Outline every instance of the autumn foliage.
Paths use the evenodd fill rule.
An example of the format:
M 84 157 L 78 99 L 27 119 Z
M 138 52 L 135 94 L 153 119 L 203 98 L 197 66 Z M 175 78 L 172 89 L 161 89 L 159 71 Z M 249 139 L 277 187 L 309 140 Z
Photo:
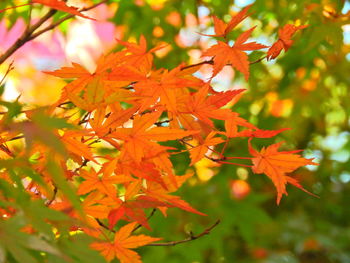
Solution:
M 277 204 L 286 192 L 287 183 L 307 191 L 289 174 L 303 165 L 316 165 L 311 159 L 305 159 L 296 151 L 278 151 L 281 143 L 270 145 L 258 151 L 251 145 L 255 140 L 274 137 L 285 130 L 262 130 L 241 117 L 231 106 L 244 93 L 243 89 L 218 92 L 211 87 L 211 80 L 225 67 L 232 67 L 248 80 L 250 67 L 264 59 L 276 59 L 283 49 L 287 51 L 293 43 L 291 38 L 296 31 L 307 27 L 288 24 L 279 30 L 278 39 L 271 47 L 250 40 L 255 27 L 244 32 L 231 42 L 230 34 L 249 14 L 250 5 L 234 16 L 226 23 L 213 16 L 215 34 L 211 35 L 218 42 L 202 52 L 203 62 L 191 65 L 181 64 L 173 69 L 155 68 L 153 61 L 154 52 L 163 49 L 164 45 L 149 47 L 143 35 L 136 44 L 116 39 L 116 43 L 123 47 L 120 51 L 101 56 L 93 73 L 74 62 L 71 66 L 44 73 L 68 80 L 59 100 L 44 108 L 21 109 L 21 104 L 15 114 L 9 108 L 1 120 L 1 150 L 8 161 L 1 171 L 1 180 L 9 184 L 23 183 L 21 187 L 35 200 L 42 200 L 48 208 L 62 212 L 74 219 L 69 229 L 81 231 L 94 238 L 91 248 L 99 251 L 109 261 L 117 257 L 122 263 L 141 262 L 140 256 L 132 249 L 154 243 L 161 239 L 132 233 L 142 226 L 151 231 L 147 215 L 157 209 L 166 217 L 168 209 L 178 208 L 202 216 L 206 216 L 175 193 L 193 174 L 189 172 L 183 175 L 175 174 L 171 157 L 188 153 L 191 167 L 206 157 L 219 165 L 237 165 L 251 168 L 254 174 L 264 174 L 271 179 L 277 191 Z M 233 140 L 246 140 L 250 156 L 228 157 L 225 152 L 227 144 Z M 66 6 L 62 1 L 33 0 L 32 3 L 45 5 L 54 9 L 87 18 L 75 8 Z M 12 197 L 1 191 L 0 196 L 5 203 L 0 213 L 7 218 L 16 216 L 16 208 L 11 206 Z M 195 73 L 205 64 L 213 65 L 211 79 L 199 79 Z M 262 49 L 267 54 L 258 61 L 251 61 L 247 52 Z M 25 140 L 25 147 L 21 150 L 11 150 L 6 144 L 13 140 Z M 10 170 L 15 166 L 33 170 L 33 177 L 14 173 Z M 12 118 L 18 115 L 24 115 L 18 120 Z M 51 220 L 50 225 L 55 228 L 55 222 Z M 35 233 L 35 226 L 28 226 Z M 224 129 L 220 129 L 217 123 L 221 123 Z M 102 145 L 105 151 L 98 150 Z

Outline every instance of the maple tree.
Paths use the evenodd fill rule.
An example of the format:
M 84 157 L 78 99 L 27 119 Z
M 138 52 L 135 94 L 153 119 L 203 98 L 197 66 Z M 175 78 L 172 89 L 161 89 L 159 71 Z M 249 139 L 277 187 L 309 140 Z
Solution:
M 233 45 L 229 36 L 235 27 L 247 18 L 250 5 L 233 16 L 227 24 L 213 16 L 215 35 L 206 35 L 217 39 L 217 43 L 202 52 L 202 56 L 211 58 L 192 65 L 181 64 L 173 69 L 155 68 L 153 61 L 154 53 L 166 46 L 148 47 L 146 40 L 142 35 L 137 43 L 115 40 L 125 48 L 101 57 L 93 74 L 78 63 L 53 71 L 44 71 L 48 75 L 71 80 L 63 89 L 59 100 L 46 107 L 38 108 L 26 108 L 17 101 L 13 105 L 2 100 L 1 104 L 8 110 L 1 115 L 1 150 L 7 157 L 0 162 L 4 168 L 1 172 L 1 184 L 14 185 L 28 195 L 28 202 L 44 202 L 46 211 L 53 211 L 65 216 L 71 231 L 81 231 L 95 240 L 89 246 L 100 252 L 109 261 L 117 258 L 122 262 L 141 262 L 140 256 L 132 249 L 147 245 L 173 245 L 177 242 L 159 243 L 160 238 L 131 234 L 141 227 L 150 229 L 148 211 L 152 214 L 158 209 L 165 217 L 169 208 L 177 208 L 203 216 L 203 212 L 197 210 L 175 192 L 194 174 L 190 172 L 177 176 L 170 157 L 188 152 L 191 166 L 206 158 L 220 165 L 234 165 L 251 168 L 254 173 L 268 175 L 277 189 L 277 204 L 281 199 L 283 194 L 287 195 L 286 184 L 289 183 L 307 192 L 296 179 L 287 175 L 303 165 L 317 165 L 311 160 L 298 155 L 298 151 L 277 151 L 281 143 L 267 146 L 259 152 L 251 146 L 252 138 L 272 138 L 287 129 L 263 130 L 250 123 L 229 106 L 233 100 L 238 100 L 244 89 L 219 92 L 212 88 L 213 78 L 225 67 L 231 67 L 244 75 L 245 80 L 249 80 L 250 66 L 265 59 L 276 59 L 283 49 L 287 51 L 293 43 L 291 38 L 296 31 L 307 27 L 288 24 L 279 30 L 279 39 L 271 47 L 249 40 L 256 26 L 235 37 Z M 60 11 L 90 19 L 76 8 L 67 6 L 65 2 L 56 0 L 52 1 L 34 0 L 29 4 L 40 4 L 51 8 L 48 14 Z M 41 228 L 58 237 L 64 230 L 56 223 L 54 213 L 43 225 L 26 224 L 23 231 L 34 234 Z M 2 203 L 1 214 L 7 218 L 16 218 L 16 214 L 24 207 L 14 207 L 15 194 L 0 192 Z M 21 41 L 15 43 L 0 59 L 2 63 L 21 46 L 45 31 L 36 31 L 40 25 L 34 25 L 25 32 Z M 237 138 L 247 141 L 247 147 L 251 156 L 227 156 L 226 148 L 228 143 Z M 212 65 L 212 74 L 209 80 L 199 78 L 195 73 L 205 64 Z M 266 54 L 257 61 L 251 61 L 247 52 L 269 48 Z M 10 149 L 7 144 L 12 141 L 25 139 L 24 149 Z M 46 252 L 55 254 L 64 259 L 68 257 L 50 248 Z M 192 236 L 188 241 L 209 233 L 214 227 L 210 227 L 198 236 Z M 21 251 L 26 257 L 27 262 L 36 262 L 29 253 Z M 22 259 L 10 248 L 9 252 L 17 261 Z M 108 149 L 108 154 L 97 151 L 101 145 Z M 59 229 L 54 233 L 46 228 Z M 217 122 L 221 122 L 224 129 L 220 128 Z

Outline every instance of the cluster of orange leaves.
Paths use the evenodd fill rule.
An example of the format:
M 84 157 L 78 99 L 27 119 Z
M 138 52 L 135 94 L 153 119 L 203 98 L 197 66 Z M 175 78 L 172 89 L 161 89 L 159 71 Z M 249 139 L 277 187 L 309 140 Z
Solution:
M 47 74 L 66 79 L 73 79 L 64 88 L 60 99 L 47 109 L 47 113 L 80 127 L 78 130 L 58 129 L 55 134 L 64 145 L 70 157 L 79 167 L 72 170 L 67 163 L 67 157 L 53 152 L 55 161 L 60 164 L 68 180 L 77 185 L 77 193 L 81 198 L 84 217 L 75 212 L 70 203 L 60 192 L 51 200 L 52 193 L 33 181 L 28 185 L 26 190 L 48 200 L 48 206 L 65 212 L 82 222 L 76 228 L 97 239 L 90 247 L 101 252 L 108 261 L 116 257 L 123 263 L 130 262 L 141 262 L 139 255 L 131 249 L 155 242 L 160 239 L 143 235 L 131 236 L 138 225 L 150 229 L 146 213 L 146 209 L 159 209 L 165 216 L 168 208 L 175 207 L 194 213 L 204 215 L 173 193 L 193 174 L 189 173 L 181 176 L 175 174 L 170 156 L 188 150 L 193 165 L 205 157 L 220 164 L 238 164 L 229 162 L 234 158 L 252 160 L 252 166 L 240 164 L 251 168 L 254 173 L 267 175 L 273 182 L 277 190 L 277 204 L 286 192 L 286 184 L 290 183 L 304 190 L 297 180 L 287 175 L 301 166 L 315 164 L 311 159 L 306 159 L 299 155 L 297 151 L 277 151 L 281 143 L 270 145 L 259 152 L 251 146 L 251 138 L 271 138 L 286 129 L 270 131 L 259 129 L 225 106 L 242 93 L 243 89 L 217 92 L 210 85 L 212 78 L 228 65 L 239 71 L 248 79 L 250 63 L 246 52 L 269 47 L 255 42 L 247 42 L 255 27 L 243 32 L 236 40 L 233 45 L 229 45 L 227 36 L 236 26 L 248 16 L 249 5 L 231 19 L 228 25 L 214 16 L 215 37 L 222 39 L 204 52 L 202 57 L 212 57 L 213 75 L 207 82 L 193 75 L 203 64 L 187 66 L 182 64 L 171 70 L 153 68 L 153 53 L 163 46 L 148 49 L 145 38 L 141 36 L 139 44 L 119 41 L 125 48 L 121 51 L 104 56 L 99 59 L 95 72 L 91 73 L 79 64 L 73 63 L 71 67 L 65 67 Z M 279 32 L 279 39 L 267 50 L 267 59 L 275 59 L 284 48 L 285 52 L 292 44 L 291 37 L 296 31 L 305 27 L 287 24 Z M 239 137 L 249 138 L 248 146 L 251 157 L 225 157 L 225 147 L 230 140 Z M 35 168 L 45 179 L 53 190 L 55 186 L 49 174 L 45 169 L 47 153 L 51 150 L 43 145 L 38 144 L 32 146 L 31 153 L 38 153 Z M 61 1 L 35 0 L 32 3 L 40 3 L 56 9 L 84 16 Z M 94 146 L 98 143 L 116 150 L 116 154 L 98 155 Z M 4 146 L 13 133 L 1 136 L 2 150 L 11 156 L 9 149 Z M 225 130 L 220 132 L 215 126 L 213 119 L 224 122 Z M 168 147 L 159 142 L 177 141 L 181 148 Z M 114 230 L 119 221 L 129 222 L 118 230 Z M 115 237 L 111 239 L 104 232 L 108 230 Z M 33 111 L 27 111 L 27 119 L 31 119 Z M 220 146 L 220 152 L 213 148 Z M 68 110 L 66 105 L 72 105 Z

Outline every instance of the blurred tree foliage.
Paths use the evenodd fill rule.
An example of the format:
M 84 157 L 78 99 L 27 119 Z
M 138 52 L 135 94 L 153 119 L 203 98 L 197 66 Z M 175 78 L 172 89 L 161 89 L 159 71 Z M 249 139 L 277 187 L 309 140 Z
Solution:
M 151 44 L 163 42 L 174 44 L 168 53 L 159 55 L 156 61 L 157 66 L 172 68 L 184 61 L 193 61 L 193 54 L 209 40 L 197 34 L 213 22 L 206 16 L 215 15 L 227 21 L 227 14 L 233 13 L 252 2 L 252 18 L 242 24 L 234 34 L 238 34 L 254 25 L 259 25 L 256 34 L 260 36 L 259 41 L 271 45 L 277 38 L 277 29 L 287 23 L 309 24 L 308 28 L 294 38 L 295 43 L 287 53 L 275 61 L 263 61 L 252 66 L 249 84 L 244 84 L 240 75 L 235 76 L 231 82 L 217 81 L 217 88 L 223 89 L 235 86 L 243 86 L 249 90 L 235 106 L 236 110 L 258 127 L 269 129 L 293 128 L 277 137 L 288 142 L 287 148 L 307 149 L 304 153 L 307 158 L 316 157 L 319 167 L 299 170 L 295 175 L 307 189 L 320 197 L 314 198 L 295 188 L 288 189 L 289 195 L 276 207 L 273 186 L 265 176 L 249 174 L 247 170 L 230 166 L 214 168 L 216 174 L 212 177 L 207 168 L 211 163 L 204 163 L 197 166 L 197 176 L 181 189 L 181 195 L 199 210 L 207 213 L 209 217 L 202 217 L 177 210 L 170 210 L 168 219 L 156 213 L 150 221 L 155 236 L 159 235 L 168 240 L 184 239 L 191 231 L 197 233 L 217 219 L 221 219 L 221 224 L 207 236 L 192 242 L 172 247 L 156 247 L 142 248 L 143 262 L 193 262 L 214 263 L 218 262 L 321 263 L 331 262 L 340 263 L 350 262 L 350 209 L 348 203 L 350 199 L 350 139 L 349 126 L 350 48 L 350 2 L 342 0 L 300 0 L 296 1 L 278 0 L 234 1 L 206 0 L 124 0 L 112 1 L 116 8 L 115 16 L 109 20 L 124 28 L 124 39 L 138 38 L 142 33 Z M 28 240 L 30 236 L 24 233 L 18 236 L 7 230 L 25 225 L 28 220 L 42 229 L 45 234 L 46 223 L 35 215 L 45 213 L 60 225 L 67 219 L 60 213 L 50 215 L 52 211 L 35 203 L 27 204 L 28 197 L 20 196 L 19 205 L 31 209 L 24 209 L 28 213 L 0 223 L 0 244 L 6 245 L 8 250 L 15 249 L 18 255 L 27 255 L 26 249 L 41 249 L 55 255 L 55 248 L 39 240 Z M 66 249 L 76 258 L 76 262 L 102 262 L 96 253 L 84 249 L 88 240 Z M 232 156 L 242 156 L 243 142 L 229 144 Z M 8 17 L 13 24 L 20 15 L 26 19 L 27 10 L 17 9 Z M 180 155 L 173 159 L 176 168 L 182 173 L 184 157 Z M 68 246 L 69 237 L 63 232 L 60 238 L 61 246 Z M 19 197 L 14 187 L 1 185 L 15 198 Z M 30 255 L 22 259 L 18 258 L 19 262 L 36 262 Z M 64 33 L 70 22 L 65 22 L 60 28 Z M 1 1 L 0 9 L 5 7 L 8 3 Z M 257 52 L 254 56 L 258 59 L 262 55 Z M 2 161 L 1 165 L 15 165 Z M 17 241 L 21 246 L 10 246 Z M 179 35 L 188 41 L 179 41 Z M 3 254 L 0 249 L 0 263 Z
M 145 262 L 291 262 L 350 262 L 349 228 L 350 210 L 348 204 L 350 183 L 349 83 L 349 63 L 350 23 L 349 16 L 350 3 L 346 1 L 289 1 L 285 0 L 227 1 L 175 1 L 166 1 L 155 11 L 156 1 L 148 1 L 139 7 L 130 1 L 121 1 L 115 17 L 116 23 L 127 25 L 127 34 L 138 37 L 141 33 L 154 42 L 160 40 L 172 43 L 176 34 L 188 34 L 187 30 L 199 33 L 204 26 L 200 24 L 184 28 L 191 15 L 199 20 L 205 15 L 214 15 L 227 20 L 227 14 L 251 3 L 253 12 L 250 24 L 241 26 L 242 31 L 252 25 L 259 25 L 257 30 L 266 33 L 265 44 L 272 44 L 275 39 L 270 38 L 279 26 L 296 21 L 310 26 L 295 38 L 295 45 L 282 57 L 275 61 L 259 63 L 251 67 L 251 75 L 248 86 L 249 90 L 235 106 L 241 114 L 255 124 L 267 129 L 293 128 L 278 137 L 289 142 L 291 148 L 306 149 L 305 156 L 316 157 L 320 165 L 314 169 L 300 169 L 297 175 L 307 189 L 318 195 L 320 199 L 311 197 L 297 189 L 289 189 L 290 195 L 277 207 L 274 202 L 272 184 L 268 186 L 265 178 L 247 173 L 244 169 L 225 166 L 216 170 L 216 175 L 207 182 L 198 177 L 181 192 L 197 207 L 209 214 L 208 218 L 200 218 L 174 210 L 166 221 L 158 214 L 151 220 L 156 233 L 168 233 L 168 239 L 183 238 L 189 230 L 198 231 L 219 217 L 223 222 L 209 236 L 185 245 L 162 249 L 150 248 L 143 252 Z M 159 61 L 161 66 L 170 68 L 187 58 L 191 52 L 184 52 L 182 48 L 175 48 Z M 253 190 L 242 199 L 234 193 L 231 180 L 247 180 Z M 171 26 L 166 18 L 175 10 L 181 17 L 181 26 Z M 192 34 L 191 44 L 186 51 L 195 50 L 204 38 Z M 242 154 L 243 145 L 231 144 L 232 155 Z M 153 33 L 156 26 L 164 28 L 164 35 L 156 38 Z M 237 76 L 230 85 L 243 85 Z M 197 171 L 205 174 L 205 167 L 198 167 Z M 174 158 L 180 168 L 183 160 Z M 199 219 L 203 226 L 197 224 Z

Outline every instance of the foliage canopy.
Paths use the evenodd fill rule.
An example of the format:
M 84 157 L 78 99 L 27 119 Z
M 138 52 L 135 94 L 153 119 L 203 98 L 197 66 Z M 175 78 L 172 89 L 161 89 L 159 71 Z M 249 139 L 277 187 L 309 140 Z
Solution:
M 247 178 L 249 173 L 268 175 L 277 191 L 277 204 L 286 192 L 286 184 L 291 184 L 310 194 L 298 181 L 304 179 L 318 196 L 317 179 L 306 169 L 293 173 L 300 166 L 317 165 L 312 156 L 303 156 L 299 150 L 279 151 L 282 142 L 273 143 L 274 138 L 286 134 L 287 148 L 313 147 L 315 140 L 299 129 L 306 125 L 302 116 L 309 116 L 314 103 L 325 98 L 313 91 L 322 83 L 326 88 L 337 80 L 339 84 L 331 94 L 339 102 L 344 91 L 345 76 L 327 77 L 321 75 L 329 73 L 325 58 L 330 50 L 337 50 L 335 61 L 346 55 L 339 41 L 339 29 L 349 18 L 340 12 L 342 5 L 318 3 L 295 7 L 290 13 L 262 6 L 263 0 L 239 9 L 231 3 L 219 7 L 216 1 L 201 1 L 191 5 L 176 1 L 171 5 L 165 1 L 122 1 L 110 4 L 106 1 L 76 1 L 77 9 L 60 0 L 35 0 L 15 8 L 8 2 L 1 3 L 3 40 L 0 61 L 5 69 L 2 83 L 8 91 L 8 79 L 19 66 L 17 55 L 26 48 L 42 52 L 39 39 L 53 30 L 69 34 L 69 19 L 79 16 L 77 23 L 89 23 L 97 32 L 121 26 L 119 33 L 104 55 L 98 49 L 90 59 L 75 60 L 44 68 L 43 75 L 63 83 L 56 97 L 38 104 L 19 97 L 13 101 L 2 98 L 1 126 L 0 229 L 0 262 L 103 262 L 108 261 L 141 262 L 141 256 L 133 249 L 144 246 L 172 246 L 197 239 L 210 233 L 210 239 L 223 238 L 225 230 L 217 231 L 213 218 L 220 218 L 224 210 L 233 209 L 234 217 L 218 226 L 224 228 L 238 227 L 240 236 L 249 245 L 250 257 L 258 260 L 267 258 L 267 248 L 273 241 L 258 241 L 253 231 L 262 223 L 269 225 L 271 219 L 262 207 L 268 200 L 270 190 L 261 195 L 254 185 L 266 188 L 268 183 L 256 175 L 249 181 L 254 189 L 251 194 Z M 175 240 L 167 226 L 176 226 L 175 219 L 181 217 L 181 222 L 203 222 L 207 229 L 196 235 L 191 232 L 198 226 L 188 226 L 189 238 Z M 216 255 L 220 255 L 229 262 L 236 255 L 228 254 L 224 246 L 203 243 L 198 249 L 209 262 L 215 262 Z M 329 133 L 340 134 L 348 115 L 335 107 L 332 116 L 325 118 Z M 312 251 L 322 258 L 322 239 L 308 235 L 304 240 L 300 261 Z M 332 35 L 320 37 L 320 27 L 333 29 Z M 231 179 L 224 175 L 234 170 L 239 178 Z M 19 29 L 21 14 L 27 20 L 26 26 Z M 225 78 L 236 86 L 225 89 Z M 153 256 L 144 249 L 146 262 Z M 170 256 L 159 253 L 159 262 Z M 52 43 L 62 41 L 52 35 Z M 203 198 L 210 199 L 207 204 L 200 204 Z M 232 247 L 242 248 L 230 239 Z M 288 128 L 294 128 L 299 134 L 291 133 Z M 204 190 L 193 193 L 192 187 Z M 108 11 L 112 22 L 106 22 Z M 138 23 L 141 17 L 149 23 Z M 299 102 L 302 109 L 292 107 Z M 195 254 L 185 256 L 191 261 Z M 278 28 L 270 25 L 278 21 Z M 275 260 L 273 252 L 268 260 Z M 226 15 L 231 5 L 232 14 Z M 302 88 L 296 93 L 296 84 Z M 321 20 L 324 26 L 316 25 Z

